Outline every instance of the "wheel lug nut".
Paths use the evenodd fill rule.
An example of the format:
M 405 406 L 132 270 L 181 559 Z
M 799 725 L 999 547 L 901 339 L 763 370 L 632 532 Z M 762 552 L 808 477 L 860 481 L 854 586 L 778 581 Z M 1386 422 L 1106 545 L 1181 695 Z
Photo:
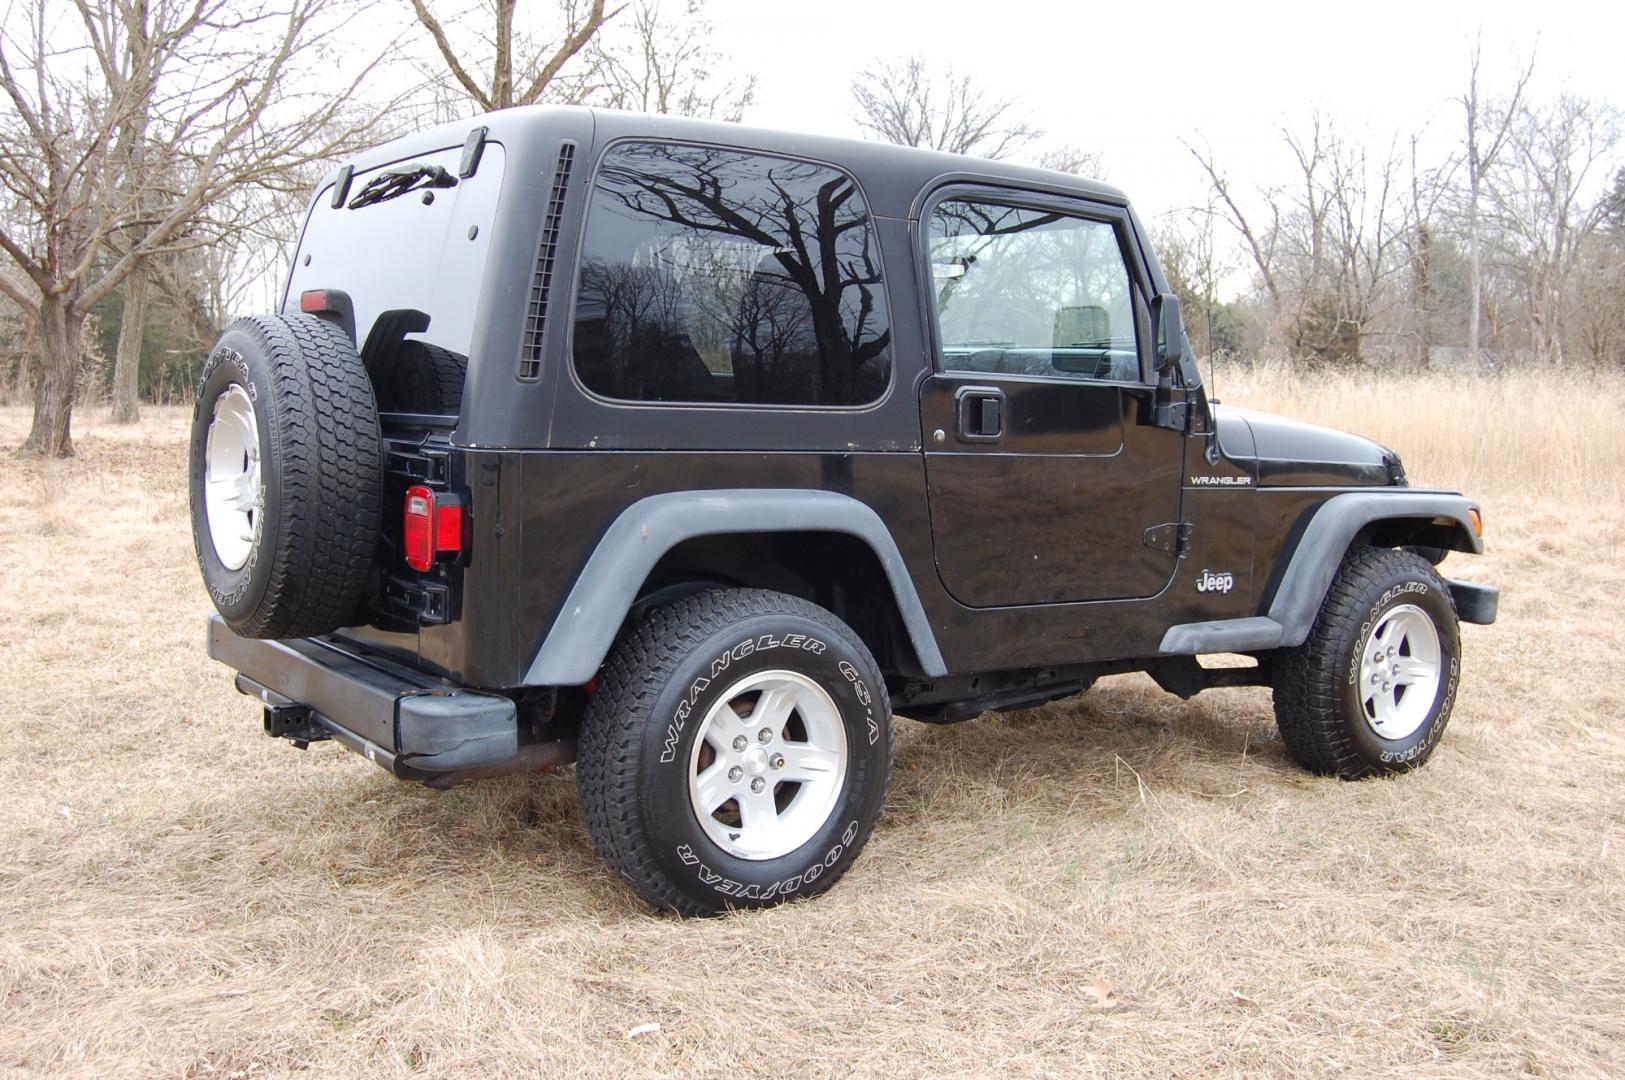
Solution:
M 743 772 L 742 768 L 738 766 L 734 766 L 728 770 L 728 777 L 731 782 L 739 782 L 743 776 Z
M 765 781 L 760 776 L 752 779 L 750 787 L 753 793 L 761 793 L 765 787 Z
M 1380 674 L 1373 672 L 1371 676 L 1370 680 L 1374 685 L 1380 681 Z
M 736 752 L 743 752 L 748 745 L 748 741 L 744 735 L 740 735 L 735 737 L 732 744 L 733 748 Z
M 785 763 L 785 757 L 781 754 L 774 754 L 770 760 L 771 767 L 776 770 L 784 768 Z
M 771 741 L 774 735 L 772 730 L 764 727 L 758 732 L 758 741 L 765 744 Z

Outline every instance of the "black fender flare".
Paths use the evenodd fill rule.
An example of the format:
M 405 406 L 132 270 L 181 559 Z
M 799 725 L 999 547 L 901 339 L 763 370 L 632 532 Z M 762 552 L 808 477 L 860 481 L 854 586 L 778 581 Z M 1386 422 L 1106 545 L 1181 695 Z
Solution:
M 763 488 L 685 491 L 649 496 L 628 506 L 611 524 L 584 565 L 527 670 L 525 686 L 569 686 L 587 684 L 599 670 L 640 590 L 658 561 L 676 544 L 700 536 L 768 532 L 836 532 L 852 535 L 868 545 L 880 562 L 922 669 L 930 676 L 946 675 L 946 666 L 915 586 L 890 531 L 872 508 L 849 496 L 821 490 Z
M 1382 489 L 1337 494 L 1318 506 L 1293 549 L 1265 613 L 1250 618 L 1183 624 L 1169 628 L 1158 650 L 1163 654 L 1197 654 L 1232 651 L 1249 652 L 1301 645 L 1306 639 L 1344 556 L 1363 529 L 1384 521 L 1407 521 L 1442 524 L 1454 529 L 1462 550 L 1481 555 L 1484 543 L 1471 518 L 1479 504 L 1459 493 Z M 1475 621 L 1493 622 L 1495 606 L 1492 587 L 1452 582 L 1453 592 L 1458 583 L 1475 595 Z
M 1391 520 L 1427 520 L 1452 522 L 1475 555 L 1483 552 L 1483 540 L 1472 524 L 1470 512 L 1479 509 L 1476 503 L 1457 492 L 1377 491 L 1344 493 L 1330 498 L 1316 511 L 1295 548 L 1270 605 L 1267 616 L 1282 627 L 1282 646 L 1298 646 L 1305 641 L 1346 552 L 1361 530 L 1376 522 Z

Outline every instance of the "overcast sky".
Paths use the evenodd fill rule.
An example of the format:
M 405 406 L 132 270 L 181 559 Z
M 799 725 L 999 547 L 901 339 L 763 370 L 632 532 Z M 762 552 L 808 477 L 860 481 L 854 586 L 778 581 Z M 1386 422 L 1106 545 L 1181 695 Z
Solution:
M 1050 143 L 1071 143 L 1103 153 L 1107 180 L 1125 189 L 1147 219 L 1199 201 L 1204 191 L 1198 171 L 1177 140 L 1205 135 L 1231 178 L 1268 183 L 1285 175 L 1278 128 L 1299 122 L 1317 107 L 1374 146 L 1416 132 L 1443 142 L 1458 136 L 1461 109 L 1450 101 L 1464 87 L 1471 41 L 1482 27 L 1485 89 L 1494 94 L 1509 86 L 1521 59 L 1537 49 L 1536 97 L 1568 91 L 1625 106 L 1625 2 L 1463 2 L 1223 3 L 1097 4 L 1035 0 L 934 0 L 930 4 L 887 0 L 709 0 L 707 11 L 717 26 L 717 45 L 759 79 L 758 99 L 746 122 L 828 134 L 857 135 L 849 88 L 852 77 L 877 56 L 901 57 L 914 51 L 974 75 L 991 90 L 1016 102 L 1022 117 L 1045 129 Z

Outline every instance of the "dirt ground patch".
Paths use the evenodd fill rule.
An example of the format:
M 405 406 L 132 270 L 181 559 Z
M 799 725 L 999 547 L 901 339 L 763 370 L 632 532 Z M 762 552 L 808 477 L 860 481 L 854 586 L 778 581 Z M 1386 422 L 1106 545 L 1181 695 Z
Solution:
M 116 429 L 85 409 L 71 462 L 21 462 L 10 456 L 27 429 L 24 409 L 0 411 L 0 660 L 8 701 L 0 813 L 0 1075 L 653 1075 L 1602 1076 L 1625 1073 L 1625 654 L 1621 386 L 1527 379 L 1303 380 L 1251 371 L 1224 378 L 1223 398 L 1363 431 L 1402 451 L 1414 481 L 1458 484 L 1485 501 L 1490 553 L 1446 568 L 1505 586 L 1500 622 L 1465 629 L 1465 678 L 1450 731 L 1427 769 L 1396 781 L 1349 784 L 1306 776 L 1285 758 L 1265 690 L 1216 690 L 1183 704 L 1138 677 L 1113 678 L 1074 701 L 937 730 L 900 719 L 896 775 L 887 811 L 860 862 L 829 896 L 764 912 L 691 922 L 650 913 L 598 863 L 581 820 L 572 776 L 488 782 L 440 794 L 402 784 L 331 744 L 300 753 L 261 736 L 257 709 L 201 647 L 207 603 L 193 566 L 184 488 L 185 412 L 151 408 L 139 429 Z

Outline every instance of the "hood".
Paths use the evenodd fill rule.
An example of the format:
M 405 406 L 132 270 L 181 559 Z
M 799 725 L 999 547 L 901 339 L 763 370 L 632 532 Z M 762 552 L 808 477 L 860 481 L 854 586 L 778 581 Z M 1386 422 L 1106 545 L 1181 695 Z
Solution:
M 1225 407 L 1221 410 L 1225 417 L 1244 422 L 1252 435 L 1252 456 L 1259 486 L 1386 486 L 1406 483 L 1398 455 L 1372 440 L 1338 430 L 1264 412 Z M 1227 442 L 1225 449 L 1230 457 L 1240 457 Z

